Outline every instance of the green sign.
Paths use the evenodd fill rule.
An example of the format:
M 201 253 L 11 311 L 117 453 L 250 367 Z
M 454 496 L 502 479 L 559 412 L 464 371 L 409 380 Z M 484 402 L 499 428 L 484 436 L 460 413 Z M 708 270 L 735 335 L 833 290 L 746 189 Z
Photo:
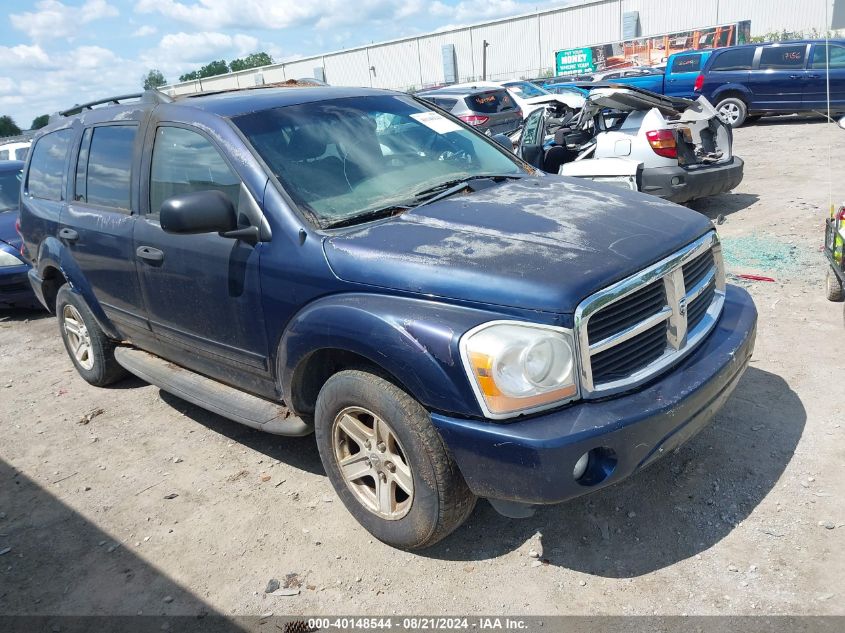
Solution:
M 595 71 L 595 67 L 593 63 L 593 53 L 591 47 L 585 47 L 581 48 L 561 50 L 555 53 L 556 63 L 556 75 L 575 74 L 589 73 Z

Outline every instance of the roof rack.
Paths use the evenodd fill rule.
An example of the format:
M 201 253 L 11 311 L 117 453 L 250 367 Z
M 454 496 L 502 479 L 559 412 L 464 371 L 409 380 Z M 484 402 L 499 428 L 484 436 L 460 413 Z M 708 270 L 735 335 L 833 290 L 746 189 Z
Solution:
M 84 110 L 91 110 L 95 106 L 107 104 L 116 105 L 123 101 L 134 99 L 138 100 L 142 103 L 169 103 L 173 101 L 171 97 L 157 90 L 147 90 L 140 93 L 135 93 L 116 96 L 93 101 L 77 105 L 67 110 L 59 112 L 51 116 L 51 121 L 63 117 L 73 116 L 80 113 Z

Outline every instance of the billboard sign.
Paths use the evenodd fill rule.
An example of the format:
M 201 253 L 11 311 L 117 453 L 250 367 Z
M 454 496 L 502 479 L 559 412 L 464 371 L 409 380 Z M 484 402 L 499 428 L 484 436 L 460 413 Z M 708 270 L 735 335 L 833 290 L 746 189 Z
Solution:
M 593 64 L 593 52 L 591 47 L 584 47 L 582 48 L 568 49 L 556 51 L 555 56 L 555 67 L 557 75 L 568 74 L 582 74 L 592 72 L 596 70 Z
M 585 74 L 597 71 L 634 66 L 651 66 L 664 62 L 672 54 L 688 50 L 725 47 L 746 43 L 750 40 L 750 20 L 736 23 L 615 42 L 595 46 L 555 51 L 556 75 L 570 75 Z

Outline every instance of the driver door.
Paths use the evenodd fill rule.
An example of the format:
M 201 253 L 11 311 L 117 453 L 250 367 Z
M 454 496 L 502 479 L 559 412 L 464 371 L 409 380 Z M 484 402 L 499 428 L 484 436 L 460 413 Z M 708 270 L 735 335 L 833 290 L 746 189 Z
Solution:
M 259 276 L 260 243 L 221 237 L 218 233 L 188 234 L 167 233 L 160 227 L 159 214 L 162 202 L 170 197 L 205 190 L 218 190 L 230 198 L 239 214 L 244 214 L 245 205 L 257 205 L 237 172 L 210 138 L 199 130 L 181 124 L 161 122 L 150 130 L 152 152 L 149 166 L 145 171 L 150 181 L 141 193 L 149 198 L 149 211 L 139 219 L 134 235 L 134 249 L 140 284 L 150 326 L 160 345 L 159 355 L 179 364 L 227 383 L 250 384 L 255 391 L 263 392 L 258 383 L 268 379 L 270 373 L 266 332 L 262 309 Z
M 518 156 L 533 166 L 539 169 L 543 168 L 544 150 L 543 146 L 546 114 L 546 108 L 542 107 L 531 112 L 525 120 L 517 151 Z

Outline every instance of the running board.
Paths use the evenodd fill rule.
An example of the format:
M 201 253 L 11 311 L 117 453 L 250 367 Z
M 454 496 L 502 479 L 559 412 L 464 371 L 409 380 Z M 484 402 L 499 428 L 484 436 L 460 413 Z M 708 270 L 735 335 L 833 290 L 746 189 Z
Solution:
M 304 436 L 313 432 L 313 428 L 297 417 L 285 406 L 244 392 L 174 364 L 159 357 L 132 347 L 116 347 L 115 352 L 116 361 L 129 372 L 171 394 L 229 419 L 269 433 L 288 436 Z

